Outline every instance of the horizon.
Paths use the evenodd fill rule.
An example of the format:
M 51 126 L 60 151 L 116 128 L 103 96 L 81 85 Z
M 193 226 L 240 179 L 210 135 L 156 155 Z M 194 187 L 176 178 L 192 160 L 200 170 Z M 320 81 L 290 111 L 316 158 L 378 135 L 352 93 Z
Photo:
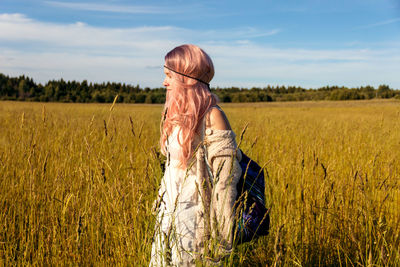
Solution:
M 51 80 L 84 81 L 95 83 L 112 82 L 131 84 L 152 88 L 162 88 L 164 55 L 176 46 L 185 43 L 196 43 L 211 56 L 217 73 L 211 83 L 211 87 L 235 87 L 244 88 L 274 86 L 297 86 L 313 89 L 329 86 L 359 87 L 369 85 L 375 87 L 384 84 L 392 88 L 400 88 L 400 34 L 400 6 L 398 1 L 355 0 L 330 2 L 314 0 L 304 1 L 300 4 L 294 1 L 279 3 L 271 1 L 255 1 L 250 5 L 244 5 L 238 1 L 203 2 L 189 1 L 177 1 L 172 4 L 165 1 L 149 1 L 144 5 L 124 0 L 77 2 L 79 1 L 5 0 L 0 3 L 0 72 L 13 77 L 23 75 L 31 78 L 37 83 L 45 83 Z
M 297 85 L 279 85 L 281 84 L 274 85 L 270 84 L 266 84 L 262 86 L 242 87 L 236 86 L 234 85 L 226 87 L 215 86 L 210 86 L 210 89 L 214 90 L 223 89 L 228 89 L 237 88 L 241 90 L 250 90 L 254 88 L 263 90 L 269 88 L 267 87 L 274 88 L 283 87 L 288 88 L 292 87 L 299 88 L 307 90 L 317 90 L 322 89 L 327 87 L 332 88 L 336 87 L 339 89 L 359 89 L 367 87 L 371 87 L 375 90 L 378 90 L 380 86 L 388 86 L 392 90 L 400 90 L 400 88 L 391 87 L 390 85 L 384 83 L 377 86 L 369 85 L 347 87 L 343 85 L 336 85 L 334 84 L 317 87 L 304 87 Z M 95 85 L 105 85 L 109 83 L 112 84 L 114 83 L 132 87 L 139 87 L 140 90 L 151 89 L 149 90 L 165 89 L 163 85 L 156 87 L 141 86 L 140 84 L 127 83 L 115 81 L 110 81 L 94 82 L 86 80 L 86 79 L 78 81 L 79 80 L 67 80 L 63 78 L 57 79 L 48 80 L 44 82 L 40 82 L 36 81 L 31 77 L 24 74 L 17 76 L 11 76 L 0 72 L 0 74 L 7 76 L 12 79 L 13 78 L 17 78 L 24 77 L 28 79 L 32 79 L 35 84 L 43 86 L 51 82 L 60 82 L 61 80 L 67 83 L 77 82 L 78 83 L 87 82 L 90 86 L 90 84 Z

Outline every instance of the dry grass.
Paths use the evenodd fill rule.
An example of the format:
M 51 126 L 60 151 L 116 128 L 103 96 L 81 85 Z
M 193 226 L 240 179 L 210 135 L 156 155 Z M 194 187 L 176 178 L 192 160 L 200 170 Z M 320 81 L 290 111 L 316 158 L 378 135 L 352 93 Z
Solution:
M 145 266 L 149 260 L 154 222 L 151 209 L 162 174 L 158 154 L 159 123 L 162 105 L 115 105 L 110 111 L 110 105 L 0 102 L 0 265 L 111 264 Z M 296 265 L 391 266 L 400 264 L 400 161 L 400 103 L 393 101 L 360 101 L 356 102 L 325 102 L 222 105 L 228 116 L 235 132 L 239 134 L 246 123 L 250 123 L 241 149 L 262 165 L 268 161 L 266 169 L 267 184 L 266 193 L 271 212 L 271 234 L 251 244 L 239 246 L 226 265 Z

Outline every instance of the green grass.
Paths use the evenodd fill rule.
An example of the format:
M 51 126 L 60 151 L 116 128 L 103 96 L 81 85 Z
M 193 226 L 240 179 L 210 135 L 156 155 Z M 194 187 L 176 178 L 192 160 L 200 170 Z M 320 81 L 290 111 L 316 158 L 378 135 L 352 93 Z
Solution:
M 112 105 L 0 102 L 0 265 L 69 265 L 110 264 L 144 266 L 149 262 L 154 221 L 151 209 L 162 174 L 158 153 L 159 127 L 162 105 L 130 105 L 118 104 L 110 111 Z M 266 164 L 266 194 L 271 213 L 271 234 L 250 244 L 239 246 L 226 264 L 252 266 L 279 265 L 391 266 L 400 264 L 400 135 L 400 101 L 375 101 L 267 103 L 222 105 L 237 135 L 249 123 L 241 149 L 261 165 Z

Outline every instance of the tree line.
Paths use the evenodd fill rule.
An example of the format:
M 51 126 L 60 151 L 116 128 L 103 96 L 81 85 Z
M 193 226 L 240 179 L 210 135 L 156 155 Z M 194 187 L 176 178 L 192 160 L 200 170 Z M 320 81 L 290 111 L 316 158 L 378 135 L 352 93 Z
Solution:
M 77 102 L 86 103 L 95 102 L 99 103 L 112 102 L 117 94 L 119 95 L 117 102 L 132 103 L 165 103 L 166 88 L 142 88 L 138 85 L 135 86 L 123 83 L 108 82 L 106 83 L 89 83 L 85 80 L 81 82 L 76 81 L 52 80 L 43 85 L 40 83 L 35 83 L 32 78 L 27 77 L 23 75 L 18 77 L 10 77 L 0 73 L 0 100 L 36 101 L 47 102 Z M 381 85 L 377 88 L 370 86 L 363 86 L 355 88 L 351 88 L 335 86 L 326 86 L 316 89 L 308 89 L 296 86 L 272 86 L 268 85 L 265 87 L 241 88 L 237 87 L 221 88 L 211 88 L 211 91 L 217 95 L 222 102 L 261 102 L 284 101 L 327 100 L 355 100 L 379 98 L 393 98 L 400 99 L 400 90 L 390 88 L 388 85 Z

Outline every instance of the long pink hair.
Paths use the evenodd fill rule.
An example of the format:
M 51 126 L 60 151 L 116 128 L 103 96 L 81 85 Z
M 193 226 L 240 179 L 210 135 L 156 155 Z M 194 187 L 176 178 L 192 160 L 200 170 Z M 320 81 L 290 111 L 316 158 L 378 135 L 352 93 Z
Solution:
M 178 138 L 178 142 L 182 149 L 179 158 L 182 167 L 186 167 L 196 148 L 194 143 L 196 134 L 199 134 L 204 116 L 209 108 L 217 104 L 218 100 L 217 96 L 211 93 L 207 84 L 204 84 L 210 82 L 214 75 L 214 67 L 211 59 L 200 47 L 190 44 L 186 44 L 175 48 L 165 55 L 165 66 L 175 71 L 170 72 L 175 84 L 172 89 L 167 91 L 166 99 L 161 126 L 161 135 L 160 142 L 162 154 L 167 155 L 166 141 L 175 127 L 179 127 Z M 197 78 L 201 81 L 187 77 L 176 72 L 182 73 L 191 77 Z

